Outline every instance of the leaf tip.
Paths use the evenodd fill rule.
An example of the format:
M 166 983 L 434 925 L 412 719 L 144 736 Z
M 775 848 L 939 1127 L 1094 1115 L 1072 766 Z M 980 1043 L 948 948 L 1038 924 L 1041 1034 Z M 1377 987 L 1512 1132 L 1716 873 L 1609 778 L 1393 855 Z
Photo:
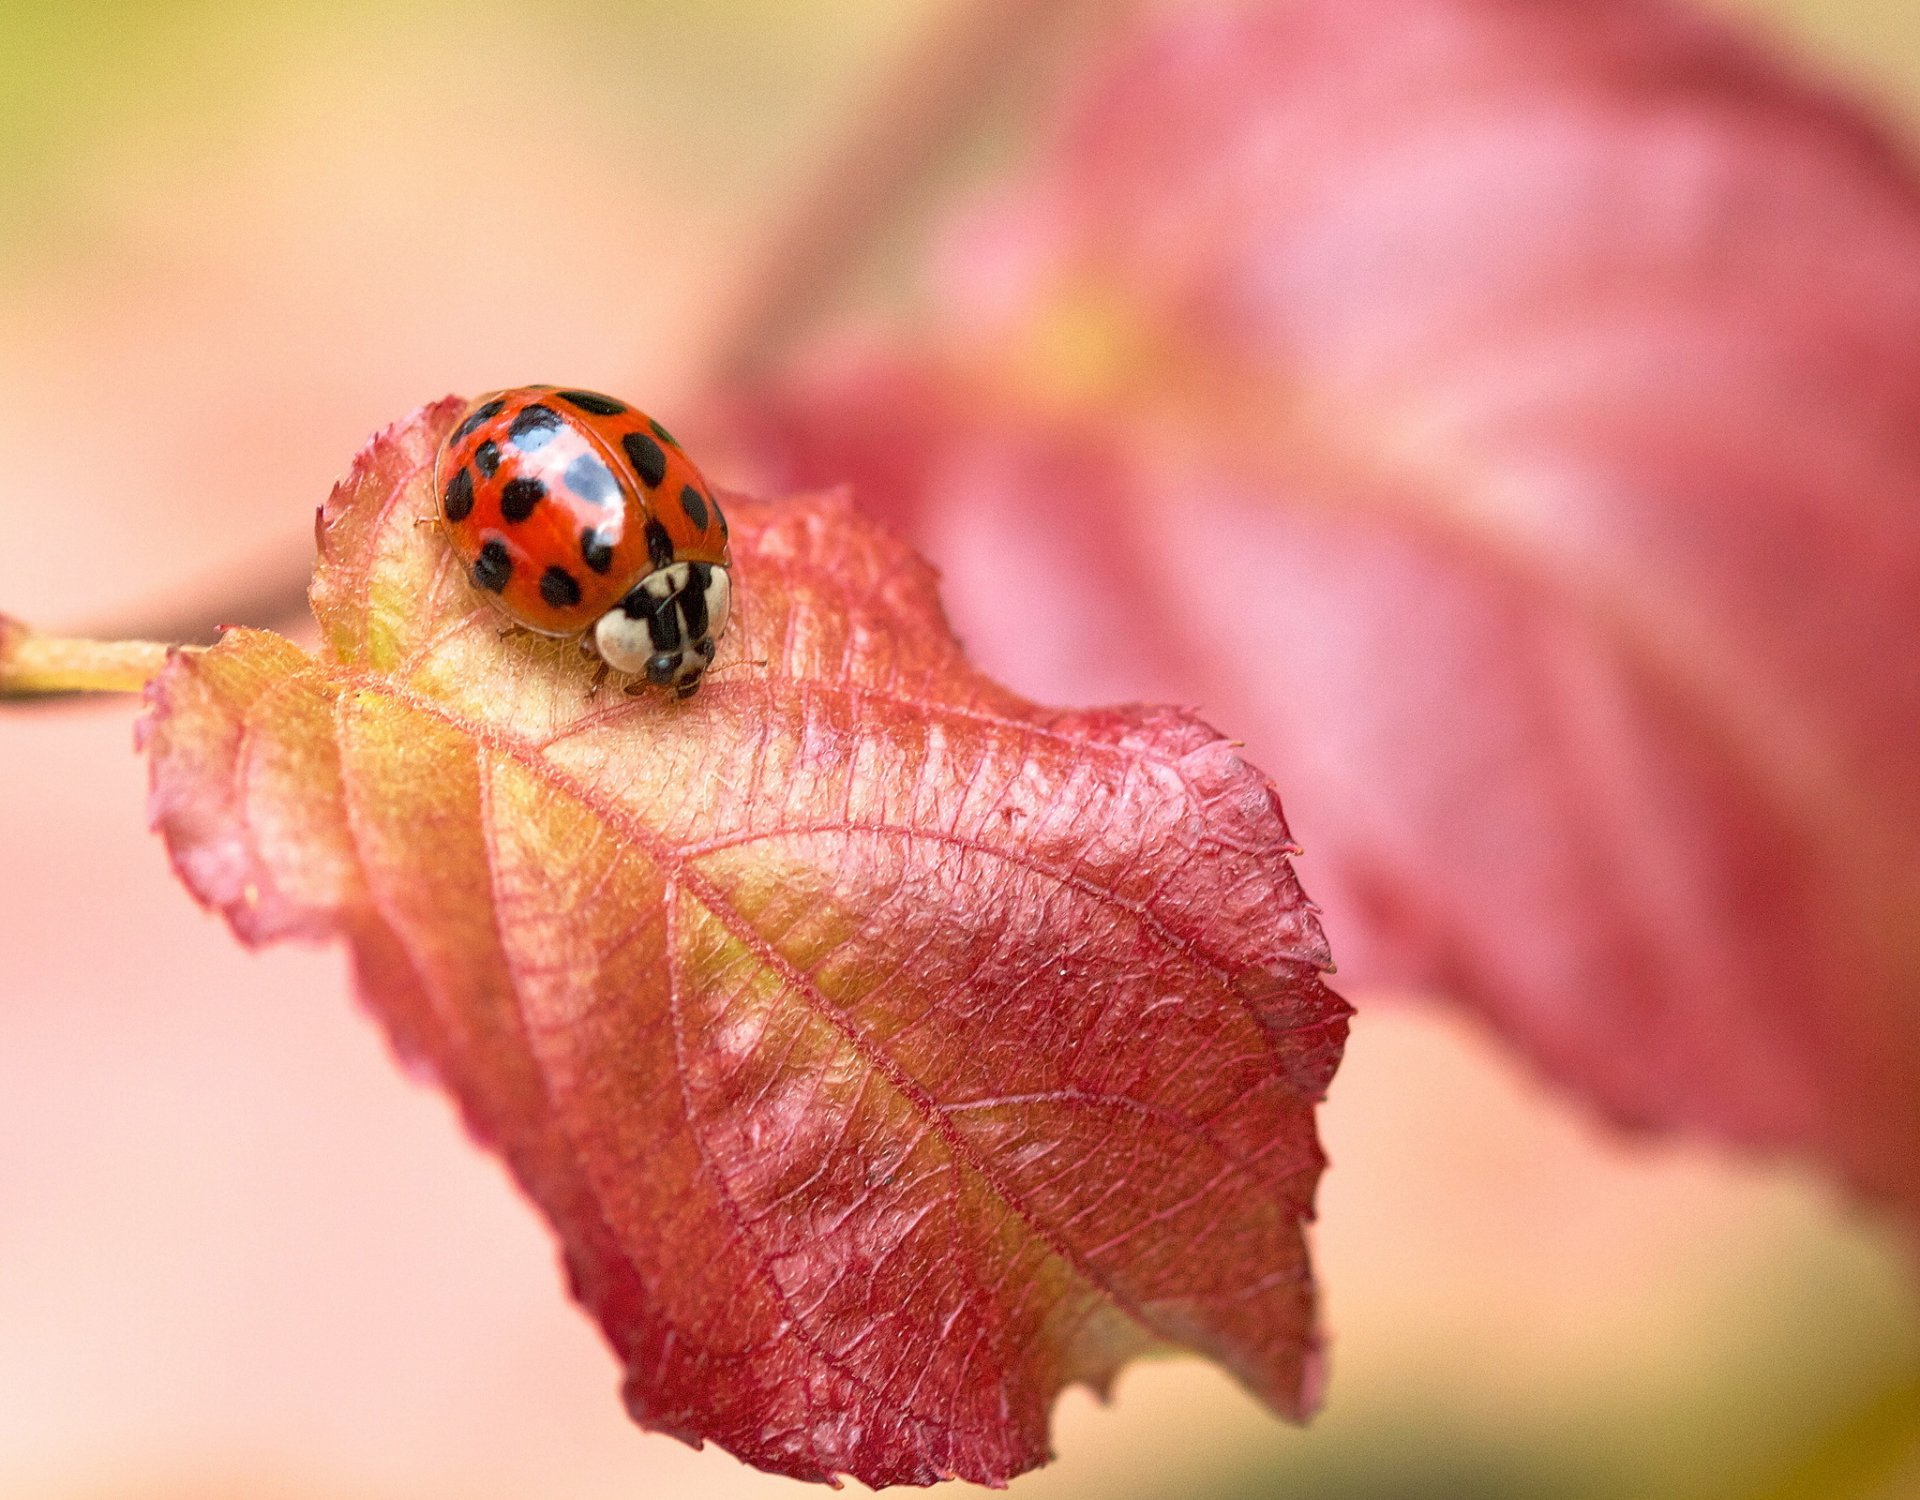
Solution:
M 340 523 L 359 507 L 360 498 L 372 486 L 379 486 L 391 502 L 405 488 L 391 483 L 397 461 L 418 463 L 423 449 L 428 456 L 468 401 L 464 396 L 450 394 L 422 405 L 406 416 L 375 431 L 355 455 L 346 473 L 336 481 L 326 500 L 315 511 L 316 548 L 323 560 L 330 555 Z
M 1329 1369 L 1325 1344 L 1317 1338 L 1301 1357 L 1297 1391 L 1292 1409 L 1288 1414 L 1295 1422 L 1304 1424 L 1312 1420 L 1323 1408 L 1328 1382 Z

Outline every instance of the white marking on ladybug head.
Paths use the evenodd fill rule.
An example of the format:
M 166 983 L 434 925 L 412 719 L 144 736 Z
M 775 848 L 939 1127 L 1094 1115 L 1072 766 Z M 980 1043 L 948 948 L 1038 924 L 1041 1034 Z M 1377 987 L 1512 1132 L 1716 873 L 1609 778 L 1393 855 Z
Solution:
M 623 608 L 617 606 L 600 617 L 593 630 L 593 644 L 599 655 L 613 670 L 630 675 L 644 675 L 648 661 L 655 652 L 647 620 L 629 616 Z
M 708 623 L 708 634 L 717 642 L 725 632 L 730 617 L 731 603 L 731 584 L 729 571 L 725 567 L 713 566 L 704 593 Z

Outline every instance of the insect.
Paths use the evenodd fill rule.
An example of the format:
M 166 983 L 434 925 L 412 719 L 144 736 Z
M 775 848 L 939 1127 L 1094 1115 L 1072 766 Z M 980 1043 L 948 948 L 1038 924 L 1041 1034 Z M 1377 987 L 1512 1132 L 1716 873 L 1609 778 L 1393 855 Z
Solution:
M 578 638 L 584 653 L 602 663 L 596 686 L 610 669 L 691 697 L 710 665 L 732 609 L 728 526 L 706 480 L 662 426 L 622 401 L 588 390 L 530 386 L 486 394 L 471 404 L 439 450 L 434 472 L 440 519 L 472 585 L 522 628 L 547 636 Z

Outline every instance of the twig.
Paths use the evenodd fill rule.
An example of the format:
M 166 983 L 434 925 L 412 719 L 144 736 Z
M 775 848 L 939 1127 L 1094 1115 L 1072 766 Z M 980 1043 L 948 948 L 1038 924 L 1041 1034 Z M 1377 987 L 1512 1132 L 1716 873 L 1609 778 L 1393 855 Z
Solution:
M 0 699 L 49 697 L 81 693 L 135 693 L 160 672 L 173 648 L 161 642 L 142 640 L 110 641 L 38 635 L 18 622 L 0 616 Z
M 1128 0 L 973 0 L 955 5 L 889 77 L 837 148 L 829 151 L 782 227 L 767 235 L 757 249 L 735 308 L 715 340 L 706 371 L 709 387 L 723 390 L 764 374 L 847 278 L 869 248 L 913 205 L 917 192 L 981 118 L 1004 84 L 1019 73 L 1050 59 L 1069 22 L 1096 17 L 1108 25 L 1133 9 Z

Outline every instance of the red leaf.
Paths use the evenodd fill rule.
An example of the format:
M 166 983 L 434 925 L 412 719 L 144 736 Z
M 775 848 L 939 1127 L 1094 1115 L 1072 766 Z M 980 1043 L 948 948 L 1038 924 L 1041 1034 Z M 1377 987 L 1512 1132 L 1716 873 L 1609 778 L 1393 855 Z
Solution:
M 1322 1164 L 1311 1116 L 1338 1059 L 1347 1008 L 1319 982 L 1327 951 L 1286 859 L 1291 847 L 1270 785 L 1203 724 L 1171 709 L 1048 712 L 971 671 L 947 631 L 927 569 L 834 496 L 730 502 L 739 604 L 718 673 L 692 702 L 586 694 L 587 669 L 568 643 L 504 639 L 430 527 L 427 462 L 458 408 L 446 402 L 375 442 L 323 511 L 314 601 L 326 642 L 318 660 L 274 636 L 237 631 L 204 657 L 177 657 L 152 691 L 153 812 L 184 881 L 248 942 L 339 934 L 351 944 L 362 991 L 408 1058 L 439 1078 L 557 1226 L 573 1287 L 620 1354 L 636 1420 L 798 1478 L 923 1483 L 951 1474 L 996 1484 L 1044 1460 L 1050 1399 L 1069 1381 L 1104 1385 L 1131 1354 L 1165 1344 L 1206 1352 L 1283 1413 L 1305 1415 L 1318 1377 L 1313 1295 L 1301 1229 Z
M 1179 694 L 1241 730 L 1287 785 L 1352 979 L 1450 992 L 1615 1118 L 1816 1154 L 1856 1187 L 1920 1209 L 1920 367 L 1920 195 L 1907 168 L 1871 130 L 1714 24 L 1638 0 L 1303 0 L 1280 6 L 1188 6 L 1129 37 L 1034 169 L 964 227 L 918 351 L 804 371 L 755 418 L 790 480 L 847 479 L 940 560 L 960 629 L 989 668 L 1046 695 Z

